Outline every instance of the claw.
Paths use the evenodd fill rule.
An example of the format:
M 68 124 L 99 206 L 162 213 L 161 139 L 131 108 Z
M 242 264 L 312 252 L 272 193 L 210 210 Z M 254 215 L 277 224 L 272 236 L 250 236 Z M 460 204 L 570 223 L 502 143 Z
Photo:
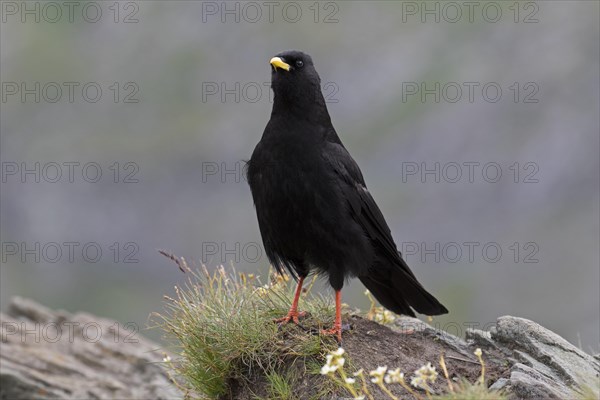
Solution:
M 280 327 L 284 324 L 286 324 L 291 321 L 297 325 L 299 324 L 299 317 L 304 317 L 306 314 L 306 312 L 298 312 L 297 310 L 299 298 L 302 290 L 303 280 L 304 282 L 304 277 L 300 277 L 297 286 L 292 304 L 290 309 L 288 313 L 285 317 L 274 319 L 274 322 L 278 323 Z
M 341 347 L 342 343 L 342 332 L 347 331 L 349 331 L 353 329 L 351 324 L 342 324 L 341 327 L 337 328 L 336 327 L 334 323 L 334 327 L 330 329 L 322 329 L 318 332 L 322 335 L 335 335 L 336 340 Z
M 273 322 L 277 323 L 281 326 L 290 322 L 290 321 L 298 325 L 299 323 L 299 318 L 305 316 L 307 312 L 290 311 L 285 317 L 274 319 Z
M 320 331 L 321 335 L 335 335 L 335 337 L 339 345 L 341 346 L 342 342 L 342 330 L 341 326 L 334 326 L 333 328 L 329 329 L 323 329 Z

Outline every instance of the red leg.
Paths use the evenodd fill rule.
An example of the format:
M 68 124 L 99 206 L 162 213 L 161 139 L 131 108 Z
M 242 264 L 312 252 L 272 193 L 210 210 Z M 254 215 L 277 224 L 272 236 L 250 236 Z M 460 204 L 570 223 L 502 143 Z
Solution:
M 281 324 L 287 323 L 291 321 L 298 325 L 299 322 L 299 317 L 305 316 L 305 312 L 298 312 L 297 307 L 298 309 L 298 304 L 300 295 L 302 291 L 302 288 L 304 277 L 300 277 L 297 286 L 292 304 L 290 309 L 288 313 L 285 317 L 273 320 Z
M 342 342 L 342 338 L 341 303 L 341 290 L 335 292 L 336 312 L 335 321 L 332 329 L 322 330 L 320 334 L 327 335 L 336 335 L 336 338 L 339 344 Z

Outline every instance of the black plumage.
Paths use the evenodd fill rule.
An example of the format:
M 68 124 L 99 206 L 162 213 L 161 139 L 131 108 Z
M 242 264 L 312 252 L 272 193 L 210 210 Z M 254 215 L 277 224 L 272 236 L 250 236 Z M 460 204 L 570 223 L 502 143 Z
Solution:
M 320 80 L 310 56 L 298 51 L 286 51 L 271 59 L 274 100 L 271 117 L 248 164 L 247 175 L 253 198 L 266 254 L 274 266 L 281 272 L 285 270 L 300 278 L 299 285 L 310 272 L 325 273 L 338 297 L 346 278 L 358 277 L 384 307 L 399 314 L 414 316 L 413 309 L 420 313 L 431 315 L 447 313 L 447 309 L 422 287 L 398 251 L 386 221 L 366 186 L 360 169 L 341 142 L 332 124 L 320 86 Z M 297 321 L 297 295 L 291 310 L 281 322 Z M 335 334 L 341 339 L 341 319 L 338 315 L 334 329 L 324 332 Z

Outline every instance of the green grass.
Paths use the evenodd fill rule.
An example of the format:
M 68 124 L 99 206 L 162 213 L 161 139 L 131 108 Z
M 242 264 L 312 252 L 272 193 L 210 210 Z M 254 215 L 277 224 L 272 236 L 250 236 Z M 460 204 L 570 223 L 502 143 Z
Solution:
M 284 376 L 272 370 L 267 376 L 268 386 L 268 394 L 270 399 L 294 400 L 292 386 L 294 378 L 288 376 Z
M 287 278 L 274 275 L 270 283 L 264 286 L 258 277 L 220 268 L 211 274 L 205 267 L 193 272 L 183 263 L 189 275 L 188 283 L 182 288 L 176 287 L 176 298 L 167 298 L 166 311 L 154 318 L 165 332 L 177 356 L 176 360 L 167 361 L 173 377 L 182 390 L 192 396 L 209 399 L 215 399 L 229 392 L 229 382 L 234 381 L 252 390 L 250 381 L 259 377 L 265 381 L 269 398 L 292 399 L 292 383 L 300 373 L 315 373 L 294 370 L 295 360 L 302 357 L 304 364 L 321 363 L 326 353 L 337 346 L 333 339 L 309 334 L 290 324 L 279 329 L 272 319 L 285 315 L 292 301 L 294 285 L 287 282 Z M 302 295 L 301 308 L 308 313 L 301 325 L 316 328 L 329 325 L 333 320 L 333 306 L 322 297 L 310 295 L 310 291 Z

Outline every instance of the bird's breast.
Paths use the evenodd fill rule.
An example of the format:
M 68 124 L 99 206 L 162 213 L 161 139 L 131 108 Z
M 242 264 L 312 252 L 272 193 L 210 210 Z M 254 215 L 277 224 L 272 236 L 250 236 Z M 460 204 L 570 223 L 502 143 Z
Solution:
M 363 267 L 370 265 L 371 254 L 370 245 L 363 232 L 350 215 L 348 202 L 344 196 L 338 179 L 330 164 L 321 156 L 321 148 L 312 146 L 299 147 L 297 143 L 267 143 L 258 145 L 250 161 L 248 172 L 248 181 L 251 188 L 263 241 L 267 251 L 283 259 L 298 260 L 326 271 L 332 271 L 342 266 L 355 274 Z
M 261 148 L 260 143 L 250 163 L 248 179 L 253 195 L 257 210 L 261 210 L 263 218 L 268 218 L 271 224 L 289 230 L 308 226 L 311 222 L 323 224 L 323 215 L 337 215 L 336 207 L 340 204 L 336 187 L 331 182 L 331 171 L 316 152 L 311 151 L 309 146 L 303 148 L 296 143 L 271 143 Z

